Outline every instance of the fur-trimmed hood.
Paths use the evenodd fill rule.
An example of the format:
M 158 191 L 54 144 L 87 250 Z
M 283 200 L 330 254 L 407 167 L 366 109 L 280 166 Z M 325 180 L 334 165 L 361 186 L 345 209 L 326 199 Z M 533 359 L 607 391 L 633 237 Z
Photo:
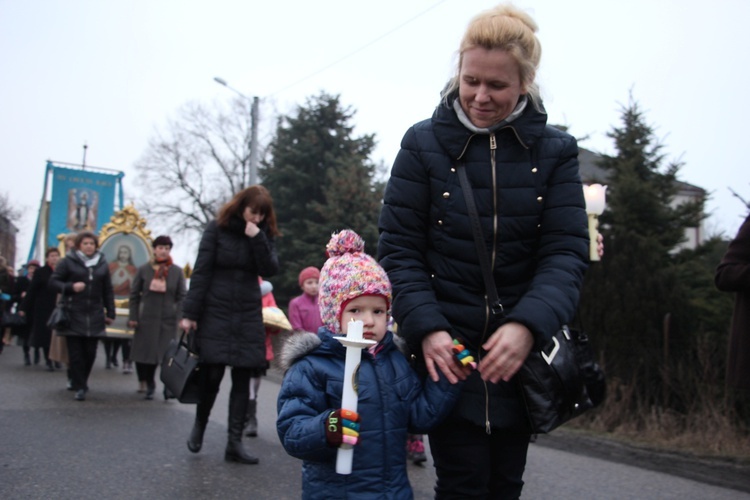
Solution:
M 297 330 L 290 335 L 285 342 L 282 348 L 278 359 L 280 368 L 284 371 L 288 370 L 293 363 L 324 345 L 323 341 L 319 335 L 300 330 Z M 400 337 L 394 334 L 390 334 L 395 347 L 409 360 L 410 352 L 406 341 Z M 337 353 L 342 356 L 345 355 L 345 348 L 337 341 L 334 343 L 326 343 L 325 349 L 332 353 Z M 389 335 L 386 334 L 385 342 Z
M 278 359 L 280 368 L 285 371 L 297 360 L 318 348 L 322 343 L 321 339 L 315 334 L 299 330 L 292 333 L 286 340 L 282 348 Z

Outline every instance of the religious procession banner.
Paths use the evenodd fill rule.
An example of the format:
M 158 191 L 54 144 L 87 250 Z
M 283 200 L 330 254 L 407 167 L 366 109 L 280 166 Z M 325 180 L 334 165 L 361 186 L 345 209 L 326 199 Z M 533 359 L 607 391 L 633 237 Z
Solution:
M 61 167 L 48 162 L 47 167 L 47 174 L 52 176 L 51 198 L 49 203 L 46 242 L 46 247 L 59 246 L 58 235 L 86 230 L 98 233 L 102 226 L 108 223 L 115 210 L 115 195 L 116 187 L 123 175 L 120 171 L 114 174 L 86 169 Z

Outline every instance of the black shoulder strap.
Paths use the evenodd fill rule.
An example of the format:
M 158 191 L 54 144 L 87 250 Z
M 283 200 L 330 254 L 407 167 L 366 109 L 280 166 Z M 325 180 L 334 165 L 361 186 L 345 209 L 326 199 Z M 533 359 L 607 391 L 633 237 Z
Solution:
M 482 233 L 481 226 L 471 186 L 468 179 L 463 162 L 459 161 L 456 165 L 456 169 L 467 207 L 469 215 L 478 256 L 486 291 L 486 296 L 489 302 L 492 313 L 496 316 L 504 317 L 504 311 L 503 306 L 499 299 L 490 264 L 489 258 Z

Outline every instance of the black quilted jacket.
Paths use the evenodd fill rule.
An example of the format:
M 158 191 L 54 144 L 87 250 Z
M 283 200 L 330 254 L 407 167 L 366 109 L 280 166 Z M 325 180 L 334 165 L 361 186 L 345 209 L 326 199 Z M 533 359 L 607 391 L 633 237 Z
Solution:
M 405 134 L 388 183 L 379 222 L 380 235 L 378 255 L 394 286 L 393 316 L 412 350 L 419 351 L 422 338 L 431 331 L 444 330 L 464 339 L 475 352 L 503 321 L 517 321 L 531 329 L 538 347 L 574 315 L 588 258 L 587 218 L 578 167 L 576 140 L 571 136 L 546 124 L 547 116 L 529 104 L 519 118 L 489 135 L 474 133 L 462 125 L 452 108 L 440 104 L 431 119 L 415 124 Z M 515 382 L 485 385 L 475 372 L 466 385 L 462 399 L 454 412 L 478 424 L 506 428 L 523 428 L 525 421 Z M 486 247 L 492 260 L 495 283 L 507 316 L 504 320 L 487 315 L 484 286 L 463 194 L 453 165 L 464 161 L 481 221 Z
M 61 292 L 69 299 L 70 328 L 65 331 L 59 331 L 58 335 L 69 336 L 103 336 L 106 328 L 105 319 L 105 310 L 107 317 L 114 319 L 116 315 L 113 290 L 107 261 L 101 253 L 98 263 L 92 267 L 87 267 L 79 256 L 73 251 L 63 259 L 59 261 L 49 280 L 49 287 L 53 290 Z M 87 285 L 83 291 L 77 293 L 72 290 L 75 282 L 83 282 Z
M 253 239 L 244 234 L 245 222 L 235 217 L 226 228 L 219 227 L 215 220 L 209 223 L 202 236 L 188 293 L 183 303 L 183 316 L 198 323 L 196 345 L 201 362 L 251 368 L 261 368 L 266 364 L 265 331 L 262 318 L 262 307 L 258 276 L 269 277 L 277 274 L 279 266 L 273 240 L 267 236 L 265 223 L 260 225 L 261 230 Z

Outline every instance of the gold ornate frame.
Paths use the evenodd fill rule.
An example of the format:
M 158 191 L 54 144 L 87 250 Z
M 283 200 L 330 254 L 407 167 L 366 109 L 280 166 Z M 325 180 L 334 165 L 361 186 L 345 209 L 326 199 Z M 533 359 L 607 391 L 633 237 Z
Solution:
M 131 245 L 136 246 L 139 251 L 140 261 L 133 264 L 136 269 L 142 265 L 152 260 L 153 255 L 151 231 L 146 228 L 146 222 L 132 204 L 117 212 L 111 217 L 110 222 L 104 225 L 99 232 L 99 247 L 105 255 L 109 243 L 126 240 L 130 241 Z M 127 325 L 129 299 L 116 297 L 115 304 L 117 312 L 117 316 L 114 323 L 107 328 L 107 336 L 128 338 L 133 332 Z M 112 266 L 113 260 L 108 256 L 108 261 Z M 133 256 L 133 251 L 131 247 L 131 260 Z M 145 259 L 143 254 L 145 250 Z

